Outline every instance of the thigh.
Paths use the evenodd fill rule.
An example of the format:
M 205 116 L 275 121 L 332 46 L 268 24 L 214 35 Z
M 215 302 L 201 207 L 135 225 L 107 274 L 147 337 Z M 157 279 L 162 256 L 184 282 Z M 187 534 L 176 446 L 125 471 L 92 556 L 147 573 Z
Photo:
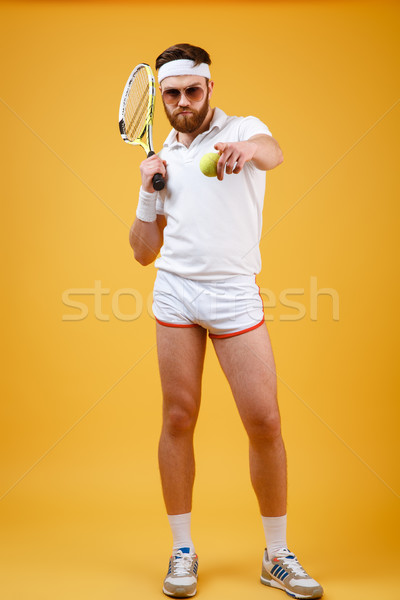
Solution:
M 186 404 L 188 408 L 199 408 L 201 392 L 201 384 L 207 336 L 206 330 L 199 326 L 186 328 L 165 326 L 156 322 L 158 362 L 164 401 L 164 406 L 176 404 Z
M 246 427 L 252 422 L 270 420 L 279 415 L 276 393 L 277 392 L 275 364 L 271 345 L 266 325 L 264 324 L 258 328 L 234 337 L 212 340 L 218 359 L 231 387 L 239 412 Z

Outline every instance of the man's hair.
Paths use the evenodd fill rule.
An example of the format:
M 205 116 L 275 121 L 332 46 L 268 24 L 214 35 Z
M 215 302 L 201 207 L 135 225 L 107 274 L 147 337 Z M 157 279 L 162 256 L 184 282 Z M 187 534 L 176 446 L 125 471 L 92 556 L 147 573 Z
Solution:
M 202 48 L 185 43 L 177 44 L 168 48 L 159 55 L 156 60 L 155 66 L 157 70 L 166 63 L 176 60 L 184 59 L 193 60 L 195 65 L 203 63 L 210 65 L 211 61 L 209 54 Z

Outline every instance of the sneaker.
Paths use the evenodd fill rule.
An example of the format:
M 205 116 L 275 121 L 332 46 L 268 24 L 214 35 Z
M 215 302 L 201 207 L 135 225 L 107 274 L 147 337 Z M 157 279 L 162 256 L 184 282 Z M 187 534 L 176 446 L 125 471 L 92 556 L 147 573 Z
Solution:
M 164 581 L 163 590 L 164 594 L 177 598 L 185 598 L 194 596 L 196 593 L 198 564 L 198 558 L 196 554 L 190 552 L 190 548 L 185 547 L 178 550 L 170 557 L 168 572 Z
M 320 598 L 323 594 L 323 588 L 313 579 L 309 576 L 300 564 L 296 556 L 287 549 L 281 549 L 272 560 L 269 559 L 268 554 L 266 549 L 263 559 L 262 567 L 261 582 L 265 585 L 280 589 L 286 592 L 288 595 L 298 599 L 313 599 Z

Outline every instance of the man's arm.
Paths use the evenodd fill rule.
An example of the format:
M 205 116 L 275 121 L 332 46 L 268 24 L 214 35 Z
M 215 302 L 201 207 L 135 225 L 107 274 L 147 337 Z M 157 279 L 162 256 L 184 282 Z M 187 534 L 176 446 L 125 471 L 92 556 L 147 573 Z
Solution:
M 251 160 L 258 169 L 263 170 L 271 170 L 283 162 L 283 153 L 277 141 L 271 135 L 260 134 L 249 138 L 248 142 L 255 143 L 257 147 L 256 151 Z
M 163 243 L 163 231 L 166 225 L 166 218 L 162 215 L 156 215 L 156 197 L 152 183 L 152 178 L 155 173 L 161 173 L 164 178 L 166 175 L 166 162 L 162 160 L 156 153 L 152 156 L 144 160 L 140 166 L 143 193 L 139 193 L 139 202 L 137 216 L 131 227 L 129 235 L 129 242 L 134 252 L 134 256 L 137 261 L 144 266 L 153 262 L 156 258 L 160 250 Z
M 129 241 L 134 253 L 134 258 L 141 264 L 145 266 L 153 262 L 157 256 L 163 243 L 163 231 L 166 225 L 166 218 L 162 215 L 157 215 L 156 221 L 150 222 L 144 222 L 137 218 L 135 220 L 131 227 L 129 235 Z
M 222 181 L 226 169 L 226 174 L 236 174 L 240 172 L 246 162 L 251 161 L 259 170 L 271 170 L 283 162 L 283 153 L 277 141 L 271 136 L 264 134 L 260 134 L 250 137 L 249 140 L 240 142 L 218 143 L 214 146 L 221 154 L 217 164 L 217 178 Z

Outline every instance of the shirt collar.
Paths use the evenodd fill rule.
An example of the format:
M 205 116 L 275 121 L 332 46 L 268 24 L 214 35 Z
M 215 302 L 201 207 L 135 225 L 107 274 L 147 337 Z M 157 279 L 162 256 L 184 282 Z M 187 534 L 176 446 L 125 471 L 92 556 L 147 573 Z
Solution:
M 216 128 L 221 129 L 225 123 L 228 117 L 222 110 L 215 106 L 213 117 L 210 123 L 209 129 L 198 135 L 207 135 L 212 130 Z M 172 147 L 175 145 L 181 144 L 177 140 L 177 132 L 174 128 L 170 132 L 163 145 L 165 147 Z

